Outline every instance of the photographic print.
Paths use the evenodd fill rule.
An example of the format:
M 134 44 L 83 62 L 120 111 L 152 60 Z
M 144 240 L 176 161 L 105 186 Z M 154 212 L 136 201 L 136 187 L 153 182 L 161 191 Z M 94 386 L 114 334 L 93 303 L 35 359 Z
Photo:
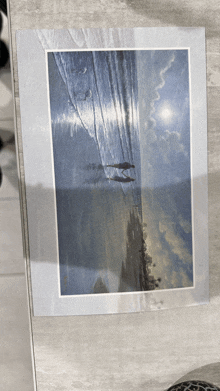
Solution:
M 190 102 L 188 50 L 105 50 L 86 51 L 47 52 L 48 65 L 51 121 L 54 161 L 58 232 L 60 287 L 61 295 L 145 291 L 191 287 L 193 282 L 190 151 Z
M 151 28 L 115 29 L 26 30 L 17 32 L 19 82 L 29 237 L 31 285 L 34 315 L 84 315 L 143 311 L 206 303 L 208 299 L 207 173 L 205 52 L 204 29 Z

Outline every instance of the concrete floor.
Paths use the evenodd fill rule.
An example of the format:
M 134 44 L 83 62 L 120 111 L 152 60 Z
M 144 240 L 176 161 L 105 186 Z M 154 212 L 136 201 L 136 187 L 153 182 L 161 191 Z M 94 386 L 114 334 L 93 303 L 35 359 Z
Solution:
M 28 391 L 33 390 L 32 359 L 31 357 L 30 336 L 27 300 L 27 294 L 25 272 L 25 265 L 23 257 L 18 182 L 15 145 L 12 143 L 3 149 L 0 153 L 0 164 L 3 174 L 2 186 L 0 188 L 0 353 L 0 389 L 7 391 L 12 391 L 17 390 Z M 13 105 L 10 67 L 8 63 L 4 68 L 0 70 L 0 137 L 5 141 L 11 139 L 14 132 Z M 8 44 L 8 25 L 6 16 L 2 13 L 3 19 L 3 29 L 1 35 L 1 40 Z

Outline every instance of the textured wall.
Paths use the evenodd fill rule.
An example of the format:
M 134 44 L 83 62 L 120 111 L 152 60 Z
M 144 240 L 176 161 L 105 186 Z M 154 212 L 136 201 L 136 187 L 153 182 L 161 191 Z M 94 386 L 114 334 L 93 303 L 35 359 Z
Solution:
M 86 1 L 42 0 L 33 2 L 24 0 L 19 1 L 9 0 L 15 96 L 17 123 L 21 186 L 24 178 L 20 126 L 19 99 L 16 58 L 15 31 L 18 29 L 37 28 L 124 27 L 151 27 L 155 26 L 206 27 L 207 51 L 208 134 L 209 172 L 209 210 L 210 262 L 210 301 L 209 305 L 138 314 L 113 315 L 80 317 L 63 317 L 33 318 L 32 322 L 38 391 L 53 391 L 92 390 L 102 391 L 113 390 L 146 390 L 159 391 L 167 388 L 176 381 L 191 371 L 194 376 L 210 381 L 212 376 L 215 384 L 220 386 L 219 364 L 220 358 L 219 342 L 220 338 L 220 295 L 219 291 L 220 281 L 219 245 L 220 223 L 220 138 L 218 129 L 220 120 L 220 32 L 219 22 L 220 7 L 217 1 L 198 0 L 181 2 L 177 0 L 135 0 L 114 1 L 100 0 Z M 195 370 L 204 365 L 204 371 Z M 24 227 L 25 223 L 25 203 L 24 205 Z

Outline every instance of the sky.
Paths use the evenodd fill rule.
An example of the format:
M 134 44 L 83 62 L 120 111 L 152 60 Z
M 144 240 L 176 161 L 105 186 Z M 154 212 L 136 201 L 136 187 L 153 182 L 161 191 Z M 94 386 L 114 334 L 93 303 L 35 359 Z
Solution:
M 142 198 L 143 220 L 147 225 L 146 232 L 148 249 L 156 265 L 153 273 L 158 277 L 162 277 L 161 288 L 172 288 L 192 285 L 193 276 L 192 261 L 192 240 L 191 207 L 190 164 L 190 104 L 189 83 L 188 50 L 150 50 L 137 52 L 137 58 L 139 89 L 139 105 L 140 127 Z
M 142 143 L 144 146 L 146 157 L 143 162 L 145 171 L 147 167 L 148 175 L 145 181 L 148 187 L 160 187 L 172 183 L 180 182 L 189 178 L 190 174 L 190 126 L 189 103 L 188 50 L 158 50 L 156 51 L 139 51 L 138 55 L 138 63 L 141 64 L 141 75 L 139 88 L 140 94 L 139 102 L 140 114 L 142 125 Z

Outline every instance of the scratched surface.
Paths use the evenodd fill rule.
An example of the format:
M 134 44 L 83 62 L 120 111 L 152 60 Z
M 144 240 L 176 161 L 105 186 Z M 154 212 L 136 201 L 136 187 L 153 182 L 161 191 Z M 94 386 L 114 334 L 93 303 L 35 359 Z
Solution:
M 207 59 L 208 134 L 209 178 L 209 244 L 210 266 L 210 301 L 209 305 L 136 314 L 105 315 L 84 317 L 68 317 L 32 318 L 34 345 L 35 365 L 38 391 L 95 390 L 99 391 L 116 390 L 138 390 L 161 391 L 167 389 L 178 380 L 191 373 L 191 377 L 183 380 L 203 380 L 220 387 L 219 363 L 220 359 L 219 341 L 220 337 L 219 323 L 220 319 L 220 266 L 219 262 L 220 210 L 220 141 L 219 131 L 220 111 L 220 48 L 219 6 L 217 1 L 200 0 L 180 2 L 176 0 L 133 1 L 129 0 L 115 1 L 60 1 L 56 0 L 32 2 L 25 0 L 18 1 L 9 0 L 15 99 L 16 109 L 21 186 L 24 181 L 24 176 L 20 120 L 15 35 L 17 29 L 34 28 L 38 29 L 45 28 L 117 27 L 198 26 L 206 27 Z M 25 200 L 23 196 L 23 223 L 26 228 Z M 204 368 L 202 372 L 195 372 L 200 367 Z

